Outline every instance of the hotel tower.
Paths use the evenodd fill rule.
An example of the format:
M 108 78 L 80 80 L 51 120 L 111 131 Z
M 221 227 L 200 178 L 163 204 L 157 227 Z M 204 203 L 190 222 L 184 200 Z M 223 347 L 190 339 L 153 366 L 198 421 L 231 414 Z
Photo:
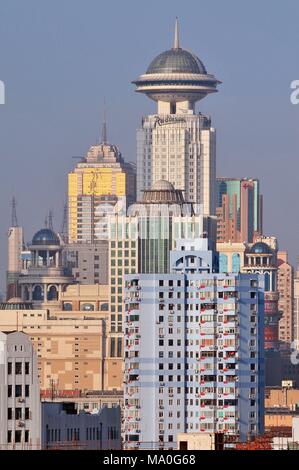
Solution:
M 203 215 L 215 215 L 215 201 L 216 141 L 215 130 L 211 124 L 211 119 L 195 111 L 196 102 L 202 99 L 209 94 L 217 91 L 217 86 L 220 82 L 212 75 L 207 73 L 205 66 L 195 54 L 180 47 L 178 21 L 176 20 L 173 48 L 161 53 L 151 62 L 146 72 L 138 77 L 134 82 L 137 92 L 146 94 L 150 98 L 157 102 L 157 114 L 145 116 L 142 120 L 142 126 L 137 132 L 137 199 L 142 200 L 142 190 L 150 189 L 157 180 L 163 179 L 169 181 L 176 189 L 183 190 L 186 201 L 202 204 Z

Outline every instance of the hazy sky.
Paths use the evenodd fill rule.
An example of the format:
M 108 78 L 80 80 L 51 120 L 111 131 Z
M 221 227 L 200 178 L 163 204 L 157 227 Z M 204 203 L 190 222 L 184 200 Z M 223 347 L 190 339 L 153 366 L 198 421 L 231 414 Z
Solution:
M 118 144 L 126 160 L 135 160 L 135 132 L 143 115 L 154 110 L 154 103 L 144 96 L 134 93 L 134 87 L 130 82 L 146 69 L 150 61 L 159 53 L 171 47 L 175 15 L 180 19 L 181 46 L 191 50 L 201 58 L 207 69 L 223 82 L 217 94 L 208 97 L 200 103 L 199 110 L 212 116 L 213 124 L 217 129 L 217 174 L 222 176 L 259 177 L 264 196 L 264 233 L 278 236 L 280 248 L 289 250 L 293 263 L 298 252 L 298 185 L 299 107 L 290 104 L 290 82 L 299 78 L 299 2 L 295 0 L 276 2 L 269 0 L 215 0 L 211 1 L 191 0 L 118 0 L 0 0 L 0 79 L 6 84 L 6 105 L 0 105 L 0 155 L 1 159 L 0 204 L 0 261 L 1 277 L 6 267 L 6 234 L 10 218 L 10 201 L 13 195 L 17 197 L 19 222 L 24 226 L 27 242 L 42 225 L 47 211 L 53 208 L 55 228 L 60 229 L 67 187 L 66 176 L 75 163 L 71 156 L 83 155 L 90 145 L 97 142 L 105 97 L 107 102 L 109 141 Z

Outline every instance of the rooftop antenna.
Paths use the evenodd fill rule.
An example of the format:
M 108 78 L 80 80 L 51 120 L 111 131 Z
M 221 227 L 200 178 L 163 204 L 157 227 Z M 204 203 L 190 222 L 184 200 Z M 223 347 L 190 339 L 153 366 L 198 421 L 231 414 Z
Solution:
M 67 243 L 68 237 L 68 206 L 67 202 L 65 202 L 63 212 L 63 216 L 61 228 L 61 236 L 65 243 Z
M 101 131 L 101 144 L 107 144 L 107 129 L 106 112 L 106 107 L 105 98 L 104 100 L 104 106 L 103 121 Z
M 175 26 L 174 41 L 173 45 L 173 49 L 178 49 L 180 48 L 179 43 L 179 26 L 178 17 L 176 17 Z
M 48 228 L 53 231 L 53 211 L 51 210 L 49 210 L 48 219 Z
M 18 227 L 18 223 L 16 209 L 16 205 L 17 205 L 15 197 L 12 198 L 11 207 L 12 208 L 11 215 L 11 227 Z
M 46 228 L 48 228 L 48 215 L 46 215 L 44 222 L 45 229 Z

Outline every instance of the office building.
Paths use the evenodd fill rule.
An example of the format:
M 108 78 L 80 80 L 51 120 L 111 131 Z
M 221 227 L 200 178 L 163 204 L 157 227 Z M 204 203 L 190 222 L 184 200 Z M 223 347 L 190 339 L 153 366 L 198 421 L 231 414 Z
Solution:
M 186 201 L 202 204 L 204 215 L 215 215 L 216 141 L 216 133 L 209 117 L 195 111 L 196 102 L 202 99 L 209 94 L 217 91 L 217 86 L 220 82 L 212 75 L 208 74 L 202 61 L 193 53 L 181 48 L 179 41 L 178 22 L 176 21 L 175 35 L 172 49 L 163 52 L 153 59 L 145 73 L 141 75 L 133 82 L 136 86 L 136 92 L 145 94 L 157 103 L 157 110 L 155 114 L 143 117 L 141 127 L 137 132 L 137 199 L 141 200 L 143 190 L 152 188 L 155 182 L 162 179 L 168 181 L 177 189 L 183 190 Z
M 217 242 L 223 243 L 253 242 L 255 237 L 262 234 L 262 219 L 263 215 L 262 200 L 262 196 L 260 193 L 260 187 L 259 180 L 243 178 L 242 179 L 234 178 L 228 178 L 218 177 L 216 180 L 216 194 L 217 232 Z
M 69 243 L 95 243 L 99 240 L 107 239 L 107 219 L 111 213 L 125 210 L 128 205 L 135 201 L 136 187 L 136 182 L 135 167 L 132 163 L 128 163 L 124 161 L 117 146 L 107 142 L 106 125 L 104 122 L 104 129 L 102 133 L 101 141 L 99 144 L 91 146 L 84 158 L 77 164 L 74 170 L 69 173 L 68 178 L 68 215 L 69 235 L 68 239 Z
M 112 360 L 108 362 L 109 319 L 109 293 L 108 286 L 90 285 L 69 285 L 66 291 L 62 293 L 59 302 L 59 307 L 54 310 L 32 308 L 34 304 L 16 299 L 7 303 L 0 304 L 0 330 L 7 331 L 18 330 L 28 334 L 36 351 L 41 391 L 45 396 L 55 394 L 63 396 L 64 392 L 74 391 L 78 395 L 82 392 L 90 391 L 117 390 L 121 389 L 123 380 L 121 366 Z
M 209 433 L 222 432 L 236 436 L 245 441 L 248 436 L 263 433 L 264 365 L 263 279 L 258 274 L 222 274 L 214 272 L 214 255 L 208 248 L 208 239 L 177 240 L 177 246 L 171 253 L 171 271 L 167 274 L 138 274 L 125 276 L 126 282 L 125 299 L 126 303 L 125 338 L 125 448 L 176 449 L 177 433 Z
M 40 449 L 41 441 L 40 429 L 41 425 L 38 373 L 36 355 L 31 344 L 29 336 L 21 332 L 13 331 L 9 333 L 0 331 L 0 450 L 36 450 Z
M 67 244 L 63 247 L 64 263 L 67 268 L 69 274 L 73 276 L 76 282 L 89 285 L 94 284 L 108 284 L 109 274 L 109 268 L 108 264 L 109 254 L 109 244 L 108 240 L 98 240 L 97 243 L 77 243 Z

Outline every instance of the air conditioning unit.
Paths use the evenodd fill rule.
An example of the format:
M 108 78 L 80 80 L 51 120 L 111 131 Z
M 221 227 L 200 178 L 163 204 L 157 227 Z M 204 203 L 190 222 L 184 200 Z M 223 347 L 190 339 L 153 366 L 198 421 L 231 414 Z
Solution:
M 23 397 L 18 397 L 17 401 L 20 403 L 24 403 L 25 402 L 25 398 Z

